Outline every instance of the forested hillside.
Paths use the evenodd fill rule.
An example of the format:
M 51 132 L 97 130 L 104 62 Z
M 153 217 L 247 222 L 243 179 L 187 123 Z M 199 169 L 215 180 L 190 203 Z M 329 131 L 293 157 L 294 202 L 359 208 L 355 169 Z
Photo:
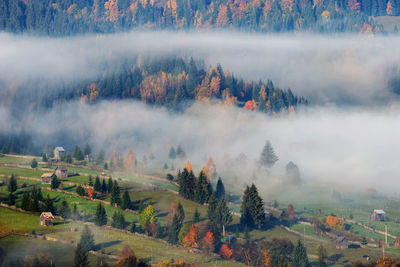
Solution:
M 38 1 L 26 0 L 2 0 L 0 4 L 0 30 L 15 32 L 27 32 L 58 36 L 86 33 L 101 33 L 128 30 L 134 28 L 157 29 L 230 29 L 263 32 L 291 32 L 295 31 L 316 32 L 338 32 L 383 31 L 382 27 L 374 23 L 368 16 L 391 16 L 400 15 L 400 0 L 337 0 L 333 1 L 321 0 L 177 0 L 61 0 L 44 0 Z

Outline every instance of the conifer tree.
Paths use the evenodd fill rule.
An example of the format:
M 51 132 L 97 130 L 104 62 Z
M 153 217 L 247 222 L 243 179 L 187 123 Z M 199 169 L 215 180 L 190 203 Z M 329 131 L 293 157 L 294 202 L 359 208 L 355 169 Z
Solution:
M 168 159 L 175 159 L 176 157 L 176 153 L 174 147 L 171 146 L 168 157 L 170 158 Z
M 99 176 L 96 176 L 94 186 L 94 190 L 97 192 L 102 192 L 102 187 Z
M 65 219 L 69 218 L 71 214 L 71 211 L 66 200 L 64 199 L 61 203 L 58 208 L 58 215 Z
M 232 215 L 230 210 L 226 204 L 226 202 L 224 198 L 221 198 L 217 205 L 216 212 L 216 216 L 215 214 L 216 220 L 216 224 L 222 226 L 223 236 L 225 236 L 225 226 L 230 224 L 232 221 Z
M 111 205 L 121 206 L 119 205 L 121 205 L 120 190 L 120 189 L 116 180 L 115 180 L 113 184 L 112 190 L 111 193 Z
M 172 221 L 169 231 L 168 236 L 168 242 L 172 244 L 177 244 L 178 240 L 178 236 L 181 226 L 179 223 L 179 221 L 177 215 L 175 214 Z
M 121 209 L 126 210 L 124 209 L 129 209 L 131 205 L 131 201 L 129 193 L 126 188 L 123 194 L 122 200 Z
M 88 184 L 89 186 L 93 186 L 93 179 L 91 175 L 90 175 L 88 180 Z
M 178 216 L 179 224 L 182 225 L 183 225 L 185 217 L 185 214 L 184 209 L 181 203 L 179 201 L 178 206 L 178 212 L 179 218 Z
M 278 158 L 275 153 L 270 142 L 271 141 L 267 141 L 262 151 L 259 162 L 260 165 L 267 168 L 271 168 L 278 160 Z
M 7 187 L 9 192 L 12 193 L 13 193 L 18 189 L 17 184 L 17 180 L 15 175 L 13 174 L 12 174 L 9 181 L 8 187 Z
M 300 240 L 299 239 L 297 245 L 295 248 L 293 258 L 292 266 L 295 267 L 308 267 L 309 265 L 309 263 L 306 249 Z
M 103 193 L 107 193 L 107 187 L 105 179 L 102 180 L 101 191 Z
M 24 211 L 25 210 L 29 211 L 31 207 L 30 208 L 31 204 L 30 203 L 31 199 L 30 195 L 28 191 L 24 191 L 24 193 L 22 199 L 21 207 Z
M 241 216 L 240 221 L 243 226 L 247 226 L 251 228 L 256 227 L 260 229 L 265 223 L 265 213 L 262 198 L 258 194 L 256 186 L 253 183 L 251 187 L 247 186 L 244 192 L 243 198 L 241 206 Z
M 223 183 L 221 179 L 221 177 L 219 177 L 216 188 L 216 196 L 218 200 L 222 198 L 223 197 L 225 197 L 225 189 Z
M 110 193 L 112 192 L 113 185 L 113 181 L 111 177 L 109 177 L 107 187 L 107 192 Z
M 217 204 L 217 199 L 214 193 L 213 193 L 210 198 L 208 204 L 208 208 L 207 215 L 209 219 L 211 222 L 215 222 L 216 220 L 216 213 L 218 202 Z
M 57 189 L 60 185 L 61 183 L 59 179 L 55 176 L 53 176 L 51 182 L 51 188 L 53 189 Z
M 201 222 L 200 221 L 200 214 L 197 208 L 196 207 L 193 218 L 193 223 Z
M 125 224 L 126 224 L 125 218 L 122 212 L 120 211 L 114 211 L 112 218 L 112 226 L 116 228 L 123 229 L 125 228 Z
M 93 249 L 94 243 L 94 237 L 91 231 L 87 225 L 85 225 L 81 235 L 80 243 L 83 249 L 88 252 L 89 251 Z
M 107 224 L 107 218 L 106 211 L 103 205 L 99 202 L 97 206 L 96 211 L 94 223 L 98 226 L 102 226 Z
M 75 251 L 74 260 L 74 267 L 89 267 L 88 252 L 84 250 L 81 244 L 82 243 L 78 243 L 77 247 Z
M 55 209 L 53 204 L 53 200 L 50 198 L 49 194 L 48 194 L 46 199 L 44 203 L 43 211 L 50 212 L 54 214 L 55 214 Z

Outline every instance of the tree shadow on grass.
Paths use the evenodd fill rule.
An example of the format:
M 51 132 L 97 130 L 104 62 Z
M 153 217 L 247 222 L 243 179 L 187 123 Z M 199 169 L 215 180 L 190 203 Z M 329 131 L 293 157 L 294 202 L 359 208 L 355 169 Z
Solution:
M 122 242 L 121 240 L 116 240 L 114 241 L 105 242 L 97 244 L 93 247 L 93 250 L 96 251 L 109 247 L 116 245 Z

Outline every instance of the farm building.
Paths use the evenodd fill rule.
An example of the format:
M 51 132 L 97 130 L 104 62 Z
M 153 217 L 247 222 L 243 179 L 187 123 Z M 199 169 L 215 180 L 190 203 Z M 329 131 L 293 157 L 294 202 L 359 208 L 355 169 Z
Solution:
M 41 177 L 42 179 L 42 183 L 46 184 L 50 184 L 52 180 L 53 177 L 55 177 L 55 174 L 53 173 L 43 173 Z
M 64 166 L 58 166 L 55 171 L 56 176 L 59 178 L 64 178 L 68 177 L 68 171 L 66 167 Z
M 371 219 L 374 221 L 385 221 L 385 212 L 383 210 L 379 209 L 374 209 L 371 215 Z
M 64 155 L 65 151 L 63 147 L 56 147 L 53 152 L 54 154 L 54 159 L 57 160 L 61 160 Z
M 336 248 L 339 249 L 347 249 L 348 247 L 348 240 L 345 236 L 341 236 L 336 239 Z
M 42 212 L 40 216 L 40 225 L 43 226 L 49 226 L 53 225 L 53 221 L 54 217 L 51 212 Z

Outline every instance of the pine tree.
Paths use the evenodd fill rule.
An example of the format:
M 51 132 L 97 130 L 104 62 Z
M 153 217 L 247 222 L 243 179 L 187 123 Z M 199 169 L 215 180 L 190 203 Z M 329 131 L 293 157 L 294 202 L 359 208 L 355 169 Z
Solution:
M 100 202 L 97 206 L 96 211 L 94 223 L 98 226 L 102 226 L 107 224 L 107 218 L 106 211 L 104 207 Z
M 61 183 L 55 175 L 52 177 L 51 184 L 51 188 L 53 189 L 57 189 L 60 185 Z
M 8 187 L 8 191 L 11 193 L 15 192 L 18 189 L 17 184 L 17 180 L 15 175 L 13 174 L 12 174 L 9 181 Z
M 225 226 L 230 224 L 232 221 L 232 215 L 230 210 L 226 204 L 226 202 L 224 198 L 221 198 L 221 199 L 218 203 L 216 210 L 216 216 L 215 214 L 216 220 L 216 224 L 222 226 L 223 234 L 224 237 L 225 235 Z
M 276 156 L 271 144 L 270 141 L 267 141 L 264 147 L 260 157 L 259 164 L 267 168 L 270 168 L 278 161 L 278 157 Z
M 193 223 L 201 222 L 200 221 L 200 214 L 197 208 L 196 207 L 193 218 Z
M 64 199 L 61 203 L 58 208 L 58 215 L 65 219 L 69 218 L 71 214 L 71 213 L 70 209 L 66 200 Z
M 107 188 L 107 192 L 110 193 L 112 192 L 113 185 L 113 181 L 111 177 L 109 177 L 108 182 Z
M 38 164 L 37 160 L 34 158 L 31 162 L 31 168 L 37 168 Z
M 179 223 L 179 221 L 177 215 L 175 214 L 172 221 L 169 231 L 168 236 L 168 242 L 172 244 L 177 244 L 178 240 L 178 234 L 180 230 L 181 226 Z
M 24 191 L 24 193 L 22 199 L 21 207 L 24 211 L 25 210 L 29 211 L 31 207 L 30 208 L 31 204 L 30 203 L 31 199 L 30 195 L 28 191 Z
M 265 221 L 265 214 L 263 202 L 262 198 L 258 194 L 256 186 L 253 183 L 251 187 L 247 186 L 244 192 L 243 198 L 241 206 L 241 216 L 240 221 L 243 226 L 247 226 L 251 228 L 256 226 L 260 229 L 264 225 Z
M 201 204 L 204 204 L 208 199 L 209 190 L 207 178 L 203 171 L 201 171 L 197 180 L 196 183 L 195 191 L 194 196 L 194 201 L 195 201 Z
M 211 222 L 215 222 L 216 220 L 216 213 L 218 202 L 217 204 L 217 199 L 214 193 L 213 193 L 210 198 L 208 204 L 208 208 L 207 215 L 209 219 Z
M 94 243 L 94 237 L 91 231 L 87 225 L 85 225 L 83 230 L 81 234 L 80 244 L 81 244 L 83 250 L 87 252 L 93 249 Z
M 112 226 L 116 228 L 123 229 L 125 228 L 125 224 L 126 224 L 125 218 L 122 212 L 120 211 L 114 211 L 112 218 Z
M 179 191 L 179 195 L 187 199 L 193 200 L 194 198 L 195 184 L 195 179 L 194 175 L 192 171 L 189 172 L 185 167 L 184 169 L 181 173 L 179 170 L 178 175 Z
M 41 189 L 36 187 L 37 186 L 33 186 L 31 193 L 31 201 L 30 210 L 35 212 L 39 212 L 40 211 L 40 207 L 39 202 L 44 200 L 41 192 Z
M 94 186 L 94 190 L 97 192 L 102 192 L 102 187 L 99 177 L 100 176 L 96 176 Z
M 120 190 L 120 189 L 116 180 L 115 180 L 112 188 L 111 195 L 111 205 L 115 206 L 113 205 L 119 206 L 121 205 Z
M 93 186 L 93 179 L 91 175 L 89 177 L 88 184 L 89 186 Z
M 77 247 L 75 251 L 74 262 L 74 267 L 89 267 L 88 252 L 84 250 L 81 244 L 82 243 L 78 243 Z
M 123 194 L 122 200 L 121 209 L 126 210 L 124 209 L 129 209 L 131 205 L 131 201 L 129 193 L 126 189 Z
M 50 212 L 54 214 L 55 214 L 55 209 L 53 204 L 53 200 L 50 198 L 49 194 L 48 194 L 46 199 L 44 203 L 43 211 Z
M 76 204 L 74 204 L 72 212 L 72 218 L 76 220 L 80 219 L 80 215 Z
M 11 205 L 15 205 L 16 201 L 16 198 L 13 192 L 11 192 L 9 193 L 8 204 Z
M 178 220 L 180 225 L 183 225 L 185 217 L 185 214 L 184 209 L 181 203 L 179 201 L 178 206 Z
M 104 178 L 102 181 L 101 192 L 103 193 L 107 193 L 107 186 Z
M 309 263 L 306 249 L 300 240 L 298 240 L 298 242 L 294 252 L 292 266 L 295 267 L 308 267 L 309 265 Z
M 225 198 L 225 189 L 223 183 L 221 179 L 221 177 L 219 177 L 216 188 L 216 197 L 219 199 L 223 198 L 224 196 Z
M 326 267 L 327 265 L 325 261 L 326 257 L 326 251 L 325 247 L 321 244 L 319 244 L 318 246 L 317 244 L 317 249 L 318 263 L 318 267 Z
M 175 159 L 176 157 L 176 153 L 174 148 L 172 147 L 171 146 L 168 157 L 170 158 L 168 159 Z

